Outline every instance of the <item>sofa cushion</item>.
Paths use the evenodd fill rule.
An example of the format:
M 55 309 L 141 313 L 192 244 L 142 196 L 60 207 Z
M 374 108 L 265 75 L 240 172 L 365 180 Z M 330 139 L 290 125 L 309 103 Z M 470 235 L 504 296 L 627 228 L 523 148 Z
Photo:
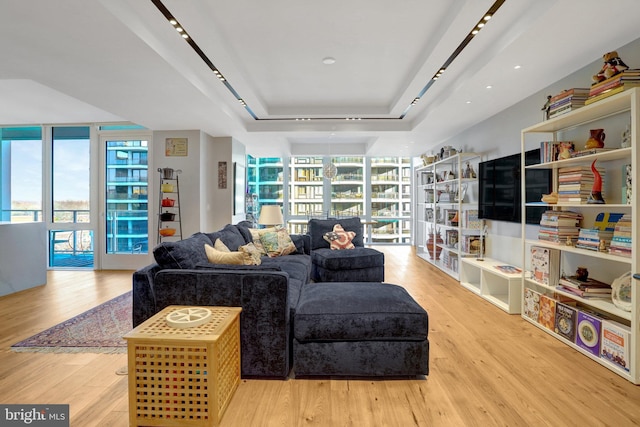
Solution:
M 286 229 L 282 227 L 278 227 L 273 231 L 266 232 L 260 234 L 260 240 L 269 257 L 277 257 L 291 254 L 297 251 L 297 249 L 290 237 Z
M 218 238 L 228 247 L 230 251 L 238 251 L 239 247 L 247 243 L 237 227 L 231 224 L 227 224 L 224 228 L 216 232 L 207 234 L 211 241 L 215 243 Z
M 199 263 L 208 262 L 205 250 L 205 244 L 211 245 L 213 243 L 205 233 L 196 233 L 186 239 L 174 242 L 164 242 L 154 248 L 153 253 L 156 263 L 163 269 L 192 269 Z
M 252 237 L 252 241 L 256 247 L 262 255 L 267 255 L 267 252 L 261 240 L 261 235 L 270 232 L 277 230 L 274 226 L 261 229 L 253 228 L 248 229 Z
M 221 251 L 216 249 L 210 245 L 206 244 L 205 247 L 205 252 L 207 256 L 208 261 L 213 264 L 221 264 L 244 265 L 253 265 L 254 263 L 252 258 L 250 254 L 246 252 L 234 251 L 236 252 L 226 251 Z
M 245 220 L 240 222 L 236 224 L 236 226 L 238 230 L 243 237 L 245 241 L 245 243 L 249 243 L 253 241 L 253 239 L 250 231 L 248 230 L 253 227 L 253 223 Z
M 252 260 L 252 264 L 256 265 L 260 265 L 261 263 L 261 254 L 254 244 L 254 243 L 251 242 L 239 247 L 239 251 L 244 253 L 248 253 Z
M 312 262 L 317 265 L 328 270 L 352 270 L 384 266 L 384 254 L 372 248 L 357 247 L 352 250 L 340 251 L 335 251 L 327 248 L 317 249 L 312 252 Z
M 308 225 L 308 233 L 311 238 L 311 250 L 322 248 L 329 248 L 330 244 L 324 238 L 324 234 L 333 230 L 334 225 L 340 224 L 345 231 L 352 231 L 356 233 L 355 237 L 353 238 L 352 243 L 357 247 L 364 247 L 364 241 L 363 226 L 361 220 L 357 216 L 352 218 L 330 219 L 310 219 Z
M 258 271 L 282 271 L 281 268 L 277 265 L 266 266 L 262 265 L 243 265 L 221 264 L 213 264 L 208 262 L 203 264 L 197 264 L 195 267 L 196 270 L 232 270 L 249 271 L 253 272 Z
M 406 341 L 410 340 L 421 341 L 426 340 L 428 333 L 428 314 L 409 294 L 405 289 L 397 285 L 374 283 L 351 282 L 353 283 L 322 283 L 310 284 L 302 288 L 294 320 L 294 337 L 300 342 L 327 341 L 362 341 L 393 340 Z
M 281 257 L 262 257 L 262 266 L 279 266 L 284 270 L 290 272 L 295 269 L 301 273 L 304 277 L 303 283 L 307 283 L 310 281 L 311 273 L 311 256 L 302 254 L 293 254 Z M 296 273 L 295 277 L 301 278 Z M 291 267 L 286 267 L 287 265 L 291 265 Z
M 325 233 L 323 237 L 330 245 L 330 249 L 335 250 L 350 249 L 354 249 L 355 247 L 352 241 L 356 233 L 352 231 L 345 231 L 340 224 L 335 224 L 332 231 Z
M 214 243 L 213 247 L 217 250 L 223 252 L 231 252 L 229 248 L 224 244 L 220 238 L 217 238 Z

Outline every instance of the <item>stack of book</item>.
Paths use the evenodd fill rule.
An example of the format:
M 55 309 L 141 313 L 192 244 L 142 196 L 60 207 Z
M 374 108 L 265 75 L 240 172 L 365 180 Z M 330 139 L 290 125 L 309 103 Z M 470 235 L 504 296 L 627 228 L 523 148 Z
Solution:
M 580 230 L 580 222 L 583 216 L 579 213 L 568 211 L 557 211 L 549 210 L 542 214 L 538 235 L 538 239 L 549 242 L 559 244 L 565 244 L 569 238 L 574 243 L 578 237 Z
M 586 203 L 590 195 L 594 181 L 593 174 L 589 166 L 584 165 L 582 166 L 576 166 L 561 168 L 558 171 L 558 204 L 579 204 Z M 604 181 L 605 171 L 599 168 L 598 170 Z
M 598 251 L 600 248 L 600 242 L 603 241 L 604 243 L 604 249 L 608 248 L 613 236 L 613 230 L 603 230 L 596 228 L 581 228 L 579 233 L 578 240 L 575 247 L 589 250 Z
M 640 69 L 627 69 L 627 70 L 596 84 L 592 85 L 589 91 L 589 97 L 584 104 L 587 105 L 615 94 L 623 91 L 627 89 L 640 86 Z
M 632 251 L 632 231 L 631 233 L 632 225 L 631 215 L 626 214 L 616 223 L 615 227 L 609 248 L 609 253 L 627 257 L 631 257 Z
M 588 277 L 586 280 L 580 280 L 575 276 L 564 276 L 559 279 L 558 289 L 583 298 L 592 299 L 605 299 L 610 300 L 612 291 L 611 285 Z
M 584 106 L 590 92 L 590 89 L 584 88 L 575 88 L 566 90 L 554 96 L 550 99 L 549 114 L 548 118 L 550 118 L 563 114 Z

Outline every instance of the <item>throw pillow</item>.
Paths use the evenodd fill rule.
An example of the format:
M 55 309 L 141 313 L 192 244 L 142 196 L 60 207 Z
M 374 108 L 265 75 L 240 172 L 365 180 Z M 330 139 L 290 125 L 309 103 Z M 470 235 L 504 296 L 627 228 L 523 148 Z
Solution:
M 224 244 L 220 238 L 216 239 L 213 248 L 215 249 L 222 252 L 231 252 L 229 248 Z
M 261 235 L 260 238 L 262 244 L 269 257 L 276 257 L 291 254 L 297 251 L 297 249 L 286 229 L 282 227 L 276 227 L 275 231 L 267 232 Z
M 332 231 L 325 233 L 322 237 L 329 243 L 332 250 L 354 249 L 355 247 L 352 241 L 356 235 L 356 233 L 352 231 L 345 231 L 340 224 L 335 224 Z
M 261 255 L 267 255 L 267 252 L 264 247 L 261 241 L 261 235 L 269 232 L 273 232 L 277 229 L 274 227 L 267 227 L 269 228 L 259 229 L 250 228 L 249 230 L 251 234 L 253 242 L 256 248 L 257 248 Z
M 208 261 L 213 264 L 220 264 L 243 265 L 251 265 L 252 261 L 251 257 L 248 253 L 242 252 L 226 252 L 217 250 L 213 247 L 211 245 L 205 244 L 205 250 L 207 257 Z
M 260 252 L 253 243 L 249 243 L 247 244 L 239 247 L 239 251 L 245 253 L 249 254 L 252 260 L 252 264 L 255 265 L 260 265 L 261 263 L 261 254 Z

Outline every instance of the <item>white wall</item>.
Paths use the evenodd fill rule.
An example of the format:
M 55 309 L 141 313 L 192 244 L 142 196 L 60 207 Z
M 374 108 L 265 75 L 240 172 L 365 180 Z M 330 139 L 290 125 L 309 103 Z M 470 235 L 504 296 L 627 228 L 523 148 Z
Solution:
M 552 85 L 525 99 L 505 110 L 435 147 L 434 152 L 439 151 L 441 146 L 447 145 L 482 154 L 485 160 L 521 152 L 521 130 L 542 121 L 542 107 L 545 103 L 548 95 L 555 95 L 564 90 L 576 87 L 588 88 L 591 84 L 591 77 L 601 69 L 603 63 L 601 57 L 606 52 L 593 52 L 594 62 L 559 80 Z M 520 224 L 497 221 L 487 221 L 489 232 L 487 256 L 506 261 L 513 259 L 520 259 L 521 245 L 493 245 L 489 244 L 493 236 L 499 242 L 503 241 L 503 237 L 521 237 L 521 228 Z M 616 50 L 623 61 L 631 68 L 640 68 L 640 39 L 621 47 L 612 46 L 610 50 Z M 539 140 L 527 140 L 525 150 L 539 148 Z M 611 129 L 608 124 L 607 129 L 610 139 L 619 137 L 619 127 Z M 578 141 L 581 136 L 571 135 L 569 139 Z M 514 258 L 515 250 L 519 254 Z M 584 135 L 585 142 L 589 135 Z
M 6 295 L 41 285 L 46 284 L 47 248 L 47 234 L 45 224 L 40 222 L 32 223 L 0 223 L 0 242 L 4 242 L 0 247 L 0 296 Z
M 150 167 L 153 187 L 151 194 L 155 195 L 152 202 L 154 229 L 157 225 L 158 194 L 159 176 L 157 169 L 166 167 L 183 170 L 179 178 L 183 239 L 199 231 L 206 232 L 215 231 L 230 223 L 236 223 L 244 219 L 244 215 L 233 216 L 233 163 L 237 162 L 246 167 L 245 145 L 230 137 L 221 137 L 215 138 L 198 130 L 186 130 L 184 131 L 156 131 L 153 135 L 154 146 L 153 167 Z M 188 156 L 166 156 L 164 148 L 166 138 L 188 138 Z M 218 163 L 222 161 L 227 162 L 227 189 L 218 189 Z
M 179 175 L 179 194 L 181 207 L 182 233 L 184 239 L 199 230 L 200 212 L 199 208 L 200 200 L 200 177 L 199 172 L 200 168 L 201 132 L 197 130 L 185 130 L 183 131 L 153 131 L 153 167 L 149 167 L 150 182 L 153 186 L 149 194 L 150 206 L 150 214 L 154 223 L 153 230 L 157 228 L 158 212 L 159 182 L 160 175 L 157 168 L 170 168 L 183 170 Z M 165 149 L 166 138 L 188 138 L 187 156 L 166 156 Z

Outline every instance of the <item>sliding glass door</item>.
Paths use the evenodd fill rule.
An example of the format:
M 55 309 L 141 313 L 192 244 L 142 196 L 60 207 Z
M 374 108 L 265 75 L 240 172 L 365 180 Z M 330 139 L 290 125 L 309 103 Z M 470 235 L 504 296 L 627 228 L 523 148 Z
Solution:
M 128 133 L 126 134 L 101 134 L 100 143 L 102 152 L 101 207 L 101 268 L 106 269 L 133 269 L 149 264 L 149 241 L 151 221 L 149 221 L 149 183 L 148 164 L 150 133 Z

